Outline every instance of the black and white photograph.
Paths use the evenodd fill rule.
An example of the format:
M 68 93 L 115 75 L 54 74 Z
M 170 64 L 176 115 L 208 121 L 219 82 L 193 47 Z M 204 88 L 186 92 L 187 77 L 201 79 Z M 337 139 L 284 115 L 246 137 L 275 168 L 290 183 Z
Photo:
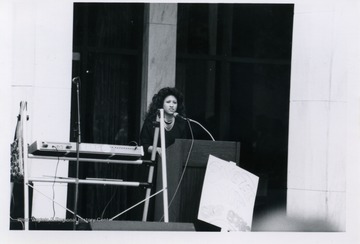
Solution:
M 0 239 L 1 243 L 70 243 L 77 242 L 100 243 L 266 243 L 359 243 L 360 211 L 359 173 L 360 143 L 360 0 L 286 0 L 187 1 L 146 1 L 1 0 L 0 5 L 0 78 L 2 86 L 0 92 L 2 184 Z

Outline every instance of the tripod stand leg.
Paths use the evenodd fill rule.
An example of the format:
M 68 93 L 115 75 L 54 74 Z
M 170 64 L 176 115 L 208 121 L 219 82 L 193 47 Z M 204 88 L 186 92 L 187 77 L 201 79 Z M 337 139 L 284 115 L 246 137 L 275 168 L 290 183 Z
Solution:
M 144 204 L 143 216 L 142 221 L 147 221 L 148 212 L 149 206 L 149 199 L 151 192 L 151 188 L 147 188 L 146 190 L 146 194 L 145 199 L 147 199 Z M 151 183 L 152 183 L 154 170 L 154 166 L 150 166 L 149 171 L 148 178 L 148 182 Z
M 153 147 L 151 157 L 151 161 L 154 162 L 156 158 L 157 147 L 159 135 L 159 129 L 158 124 L 160 120 L 158 115 L 156 119 L 157 124 L 155 128 L 153 142 Z M 144 204 L 144 207 L 142 221 L 147 221 L 148 212 L 149 206 L 149 199 L 151 192 L 151 188 L 147 188 L 146 190 L 146 194 L 145 199 L 147 199 Z M 153 182 L 154 166 L 150 166 L 149 170 L 148 179 L 148 183 L 152 183 Z
M 168 205 L 168 197 L 167 180 L 166 157 L 165 133 L 164 122 L 164 111 L 163 109 L 159 109 L 160 113 L 160 119 L 158 115 L 157 118 L 157 122 L 161 121 L 160 122 L 160 131 L 161 145 L 162 179 L 163 187 L 162 185 L 163 193 L 164 222 L 169 222 Z M 157 126 L 155 129 L 153 144 L 152 155 L 152 160 L 155 160 L 156 153 L 157 149 L 157 145 L 159 134 L 159 129 Z M 149 204 L 148 199 L 145 203 L 143 215 L 143 221 L 146 221 L 147 217 L 148 207 Z M 151 183 L 152 181 L 154 168 L 150 168 L 149 173 L 148 182 Z M 146 197 L 150 196 L 151 191 L 149 188 L 146 192 Z

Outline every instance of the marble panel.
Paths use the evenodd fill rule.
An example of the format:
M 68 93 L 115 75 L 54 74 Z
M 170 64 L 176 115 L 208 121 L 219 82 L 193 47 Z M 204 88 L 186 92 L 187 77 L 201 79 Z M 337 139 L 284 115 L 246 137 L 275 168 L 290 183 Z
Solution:
M 61 219 L 66 219 L 66 209 L 65 209 L 67 201 L 67 184 L 55 184 L 53 189 L 53 183 L 34 183 L 34 187 L 32 205 L 32 217 L 36 218 L 40 218 L 44 221 L 48 221 Z M 53 203 L 51 199 L 53 199 L 59 204 Z M 60 204 L 61 206 L 57 205 Z
M 294 16 L 293 39 L 292 60 L 291 83 L 290 100 L 329 100 L 332 62 L 333 34 L 333 30 L 332 21 L 333 15 L 328 13 L 318 13 L 314 14 L 298 14 Z
M 0 1 L 0 28 L 1 32 L 0 39 L 0 78 L 1 82 L 0 97 L 0 112 L 1 118 L 0 135 L 1 133 L 0 142 L 0 162 L 2 162 L 2 169 L 0 173 L 0 177 L 3 207 L 0 208 L 0 216 L 9 216 L 9 205 L 5 205 L 10 203 L 10 161 L 10 148 L 9 146 L 13 139 L 15 128 L 11 119 L 12 113 L 12 91 L 11 87 L 12 77 L 13 44 L 12 34 L 13 32 L 12 24 L 13 16 L 13 5 L 8 1 Z M 8 226 L 6 221 L 9 218 L 4 219 L 0 224 L 2 226 Z
M 342 101 L 342 102 L 346 101 L 346 97 L 348 77 L 347 66 L 345 54 L 346 50 L 341 50 L 335 49 L 334 52 L 333 57 L 333 61 L 331 74 L 330 93 L 330 100 L 333 101 Z
M 291 102 L 290 107 L 289 132 L 288 155 L 288 187 L 296 189 L 321 190 L 327 190 L 327 164 L 329 109 L 329 102 L 322 102 L 310 101 L 308 102 Z
M 312 221 L 319 220 L 327 220 L 327 192 L 323 191 L 300 190 L 296 189 L 289 188 L 287 192 L 287 207 L 286 205 L 287 212 L 287 216 L 295 219 Z
M 347 92 L 348 74 L 348 55 L 352 52 L 351 45 L 348 45 L 349 41 L 347 41 L 353 39 L 349 36 L 347 24 L 344 17 L 340 14 L 334 16 L 334 43 L 332 53 L 331 81 L 330 88 L 330 100 L 335 101 L 346 101 Z
M 161 88 L 167 86 L 175 86 L 175 74 L 176 42 L 176 27 L 169 25 L 157 25 L 153 24 L 149 28 L 150 37 L 149 35 L 148 73 L 148 98 L 147 96 L 148 104 L 151 101 L 153 94 L 157 92 Z
M 346 155 L 347 151 L 346 124 L 347 126 L 346 117 L 346 102 L 331 102 L 330 105 L 329 131 L 328 142 L 328 167 L 327 171 L 328 191 L 346 191 Z
M 33 102 L 33 87 L 31 86 L 14 86 L 10 89 L 12 90 L 11 105 L 11 129 L 12 133 L 15 132 L 15 128 L 17 121 L 17 117 L 19 113 L 20 106 L 20 102 L 22 101 L 26 101 L 28 105 L 28 113 L 31 118 L 31 110 L 29 110 L 29 106 L 32 106 Z
M 27 135 L 28 143 L 31 143 L 39 138 L 39 134 L 43 134 L 46 139 L 58 139 L 58 141 L 68 141 L 68 139 L 63 137 L 68 137 L 69 133 L 69 128 L 70 110 L 65 107 L 69 107 L 70 97 L 70 92 L 63 89 L 52 89 L 48 88 L 44 89 L 31 87 L 16 86 L 12 88 L 14 96 L 12 98 L 12 108 L 11 131 L 15 132 L 16 122 L 16 117 L 19 112 L 19 107 L 20 101 L 24 100 L 28 102 L 28 109 L 29 119 L 27 125 Z M 57 176 L 68 176 L 68 162 L 64 161 L 31 159 L 30 158 L 26 172 L 30 176 L 35 177 L 54 176 L 56 171 Z M 40 194 L 34 192 L 33 203 L 33 216 L 37 217 L 48 218 L 53 216 L 52 203 L 49 199 L 44 197 Z M 66 207 L 67 187 L 61 187 L 55 186 L 54 190 L 56 197 L 56 201 Z M 46 195 L 51 198 L 53 192 L 52 187 L 48 186 L 39 190 Z M 63 208 L 55 207 L 56 217 L 65 218 L 65 211 Z M 55 124 L 56 127 L 48 128 Z M 51 121 L 49 118 L 53 118 Z
M 70 128 L 70 113 L 71 89 L 57 88 L 52 88 L 32 87 L 32 102 L 27 104 L 30 118 L 28 124 L 28 144 L 38 140 L 44 141 L 65 142 L 69 141 Z M 35 188 L 50 198 L 49 199 L 34 191 L 33 202 L 33 216 L 37 218 L 48 218 L 53 216 L 53 207 L 51 199 L 54 192 L 57 199 L 54 199 L 62 205 L 66 207 L 67 187 L 56 185 L 52 191 L 52 184 L 45 184 L 41 187 L 35 186 Z M 27 171 L 31 177 L 41 177 L 58 176 L 68 176 L 68 161 L 64 161 L 37 159 L 30 159 Z M 65 218 L 65 209 L 57 207 L 55 209 L 55 216 L 61 218 Z
M 309 0 L 301 0 L 299 1 L 295 1 L 295 5 L 294 12 L 296 14 L 321 13 L 328 13 L 334 11 L 334 5 L 336 1 L 334 0 L 315 0 L 317 1 Z
M 360 145 L 359 139 L 358 138 L 355 146 L 354 144 L 352 149 L 348 152 L 348 156 L 350 155 L 351 160 L 349 160 L 347 169 L 346 174 L 347 172 L 346 202 L 346 231 L 351 232 L 359 233 L 360 220 L 359 215 L 360 197 L 359 190 L 360 180 L 359 176 L 360 168 L 359 161 L 360 163 L 360 155 L 359 151 Z
M 44 2 L 36 6 L 36 18 L 35 29 L 36 41 L 34 49 L 35 53 L 35 85 L 41 87 L 54 87 L 67 88 L 71 87 L 72 55 L 72 46 L 73 13 L 73 8 L 72 4 L 63 4 L 60 2 Z
M 338 231 L 346 231 L 346 193 L 344 192 L 328 192 L 327 199 L 328 207 L 327 205 L 328 210 L 328 214 L 327 218 L 332 227 Z
M 58 177 L 68 177 L 68 160 L 46 159 L 30 158 L 28 161 L 28 171 L 29 177 L 52 177 L 56 175 Z
M 177 21 L 177 3 L 150 3 L 150 8 L 149 21 L 150 23 L 163 24 L 167 24 L 176 25 Z
M 331 232 L 344 231 L 346 213 L 345 215 L 344 194 L 336 194 L 320 191 L 313 191 L 288 189 L 287 204 L 285 215 L 280 209 L 275 209 L 256 219 L 255 225 L 256 231 L 281 231 L 304 232 Z
M 36 12 L 33 3 L 29 1 L 22 1 L 14 3 L 13 44 L 13 77 L 12 84 L 16 86 L 22 85 L 26 85 L 28 86 L 34 84 L 35 75 L 35 71 L 34 67 L 35 63 L 35 39 L 36 41 L 35 28 Z
M 33 103 L 28 105 L 28 108 L 31 112 L 30 122 L 31 126 L 31 136 L 32 140 L 59 141 L 69 141 L 70 129 L 70 116 L 71 94 L 71 89 L 51 88 L 44 88 L 36 87 L 34 91 Z

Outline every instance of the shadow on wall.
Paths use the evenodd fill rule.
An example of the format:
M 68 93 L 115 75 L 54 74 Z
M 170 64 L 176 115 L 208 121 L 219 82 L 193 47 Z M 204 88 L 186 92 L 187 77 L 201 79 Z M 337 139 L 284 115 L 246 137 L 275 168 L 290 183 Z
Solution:
M 325 220 L 313 218 L 307 219 L 303 219 L 290 217 L 286 216 L 286 212 L 283 210 L 277 209 L 261 216 L 254 222 L 252 227 L 252 231 L 267 231 L 290 232 L 338 232 L 335 226 Z

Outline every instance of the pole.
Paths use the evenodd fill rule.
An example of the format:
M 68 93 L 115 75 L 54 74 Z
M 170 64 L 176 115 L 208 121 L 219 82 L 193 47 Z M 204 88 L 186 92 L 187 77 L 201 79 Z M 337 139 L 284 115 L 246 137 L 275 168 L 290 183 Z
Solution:
M 75 182 L 74 211 L 74 219 L 73 230 L 76 230 L 76 226 L 78 222 L 77 215 L 78 196 L 79 180 L 79 149 L 81 141 L 81 137 L 80 120 L 80 78 L 77 78 L 78 82 L 76 82 L 77 94 L 77 133 L 76 152 L 76 173 Z M 74 77 L 73 81 L 73 83 L 75 79 Z
M 169 222 L 168 205 L 168 194 L 167 177 L 166 158 L 166 153 L 165 136 L 164 117 L 164 110 L 160 108 L 160 128 L 161 148 L 161 156 L 162 168 L 162 172 L 163 190 L 164 188 L 163 197 L 164 217 L 164 222 Z

